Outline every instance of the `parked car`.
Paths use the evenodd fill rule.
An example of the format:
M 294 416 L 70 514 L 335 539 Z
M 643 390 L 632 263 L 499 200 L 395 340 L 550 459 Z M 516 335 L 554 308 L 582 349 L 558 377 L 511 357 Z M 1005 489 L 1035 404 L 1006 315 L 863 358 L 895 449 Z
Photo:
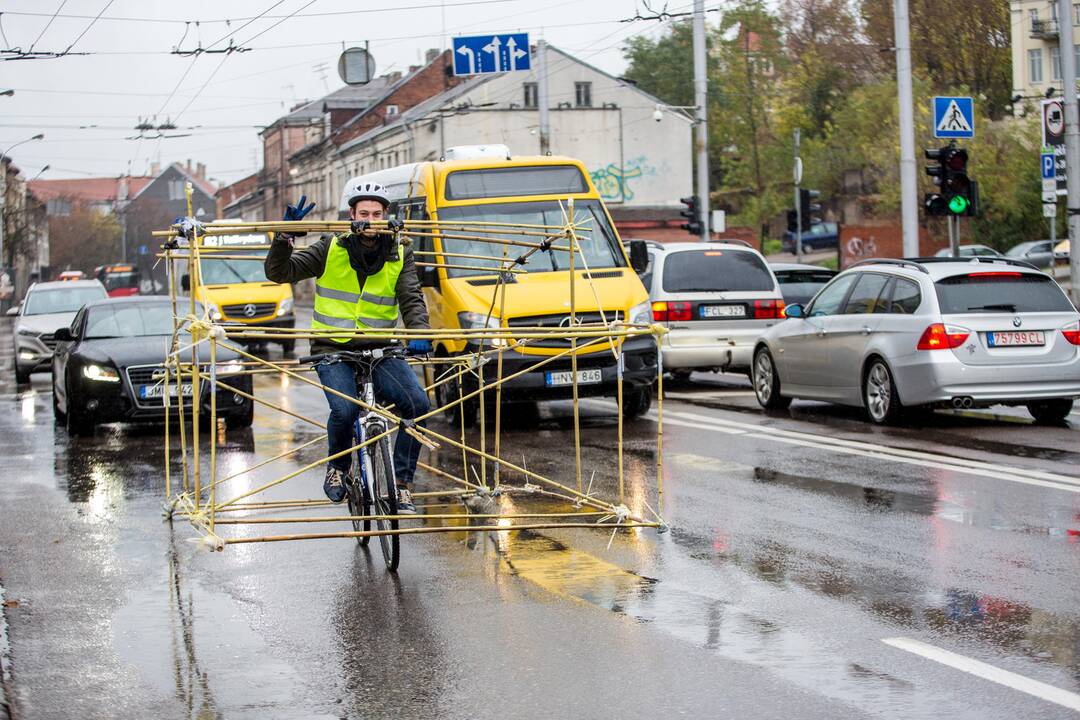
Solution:
M 31 373 L 48 370 L 55 345 L 54 333 L 60 328 L 69 326 L 78 311 L 84 304 L 107 296 L 104 286 L 96 280 L 58 281 L 36 283 L 29 288 L 21 305 L 7 312 L 18 315 L 14 328 L 15 359 L 14 363 L 17 384 L 29 382 Z
M 812 225 L 808 231 L 802 234 L 803 252 L 838 247 L 838 223 L 824 222 Z M 788 231 L 782 236 L 782 249 L 786 252 L 795 253 L 795 233 Z
M 172 305 L 166 297 L 136 296 L 90 302 L 79 311 L 71 325 L 55 332 L 58 343 L 52 362 L 52 391 L 54 415 L 74 435 L 90 434 L 101 423 L 163 420 L 165 412 L 163 397 L 167 390 L 172 398 L 178 394 L 174 379 L 165 387 L 163 361 L 170 345 L 173 322 Z M 229 428 L 250 427 L 253 417 L 253 402 L 240 394 L 220 388 L 217 398 L 217 411 Z M 252 394 L 251 375 L 238 375 L 243 369 L 240 355 L 226 348 L 218 347 L 216 376 L 244 393 Z M 210 384 L 206 381 L 199 386 L 202 412 L 210 413 Z M 191 407 L 192 382 L 181 383 L 185 407 Z M 200 363 L 208 359 L 209 352 L 204 344 L 198 347 Z
M 1001 253 L 996 250 L 985 245 L 977 244 L 971 244 L 967 245 L 960 245 L 958 248 L 958 255 L 955 257 L 1002 257 Z M 950 248 L 943 248 L 935 253 L 935 257 L 953 257 Z
M 1020 261 L 979 257 L 968 261 L 933 258 L 918 260 L 866 260 L 841 273 L 805 307 L 797 304 L 787 307 L 788 319 L 764 332 L 755 347 L 753 382 L 759 404 L 769 409 L 786 407 L 792 398 L 807 398 L 863 407 L 873 423 L 888 423 L 897 419 L 905 408 L 945 406 L 959 408 L 982 407 L 998 404 L 1025 405 L 1036 421 L 1060 422 L 1071 412 L 1074 398 L 1080 395 L 1080 316 L 1054 279 Z
M 1027 262 L 1039 268 L 1047 267 L 1053 264 L 1053 243 L 1048 240 L 1021 242 L 1006 251 L 1005 256 L 1011 258 Z
M 754 249 L 735 244 L 683 242 L 648 247 L 650 263 L 642 278 L 650 295 L 653 320 L 666 326 L 670 330 L 661 340 L 663 366 L 678 377 L 686 378 L 694 370 L 732 371 L 749 372 L 754 343 L 760 333 L 783 318 L 784 302 L 777 281 L 761 254 Z
M 1070 243 L 1069 239 L 1064 239 L 1054 246 L 1053 252 L 1055 260 L 1068 260 L 1070 256 Z
M 770 267 L 779 284 L 785 304 L 800 303 L 806 303 L 837 274 L 837 271 L 814 265 L 791 263 L 770 263 Z
M 96 267 L 94 274 L 97 279 L 103 283 L 110 297 L 126 297 L 140 294 L 141 274 L 138 268 L 130 264 L 113 264 Z

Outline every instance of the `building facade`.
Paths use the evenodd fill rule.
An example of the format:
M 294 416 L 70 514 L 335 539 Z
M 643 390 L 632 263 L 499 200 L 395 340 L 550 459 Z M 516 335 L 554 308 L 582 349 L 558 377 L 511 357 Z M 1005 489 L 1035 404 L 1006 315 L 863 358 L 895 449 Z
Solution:
M 1080 68 L 1080 2 L 1071 4 L 1070 17 L 1063 22 L 1058 13 L 1058 3 L 1051 0 L 1010 0 L 1011 22 L 1011 41 L 1013 84 L 1013 94 L 1025 100 L 1036 101 L 1041 97 L 1046 97 L 1051 88 L 1058 97 L 1062 92 L 1059 33 L 1065 27 L 1073 33 L 1077 67 Z M 1020 109 L 1024 103 L 1017 102 L 1013 105 Z

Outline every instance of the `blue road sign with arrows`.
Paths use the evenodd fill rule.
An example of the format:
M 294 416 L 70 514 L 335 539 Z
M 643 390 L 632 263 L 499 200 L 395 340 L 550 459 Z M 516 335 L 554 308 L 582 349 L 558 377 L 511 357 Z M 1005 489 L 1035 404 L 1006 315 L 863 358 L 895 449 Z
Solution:
M 934 104 L 934 137 L 941 138 L 973 138 L 974 132 L 973 101 L 971 97 L 961 97 L 937 96 L 933 98 Z
M 511 33 L 508 34 L 459 37 L 453 39 L 454 75 L 459 76 L 497 73 L 531 69 L 528 33 Z

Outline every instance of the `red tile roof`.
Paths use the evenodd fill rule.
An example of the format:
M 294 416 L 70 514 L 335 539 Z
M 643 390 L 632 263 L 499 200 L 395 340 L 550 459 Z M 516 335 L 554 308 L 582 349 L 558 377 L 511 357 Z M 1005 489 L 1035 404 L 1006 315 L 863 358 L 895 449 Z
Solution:
M 113 177 L 95 178 L 48 180 L 35 180 L 28 183 L 35 196 L 44 201 L 60 197 L 66 197 L 87 202 L 114 202 L 117 198 L 121 178 Z M 148 176 L 127 177 L 128 186 L 127 197 L 131 198 L 155 178 Z

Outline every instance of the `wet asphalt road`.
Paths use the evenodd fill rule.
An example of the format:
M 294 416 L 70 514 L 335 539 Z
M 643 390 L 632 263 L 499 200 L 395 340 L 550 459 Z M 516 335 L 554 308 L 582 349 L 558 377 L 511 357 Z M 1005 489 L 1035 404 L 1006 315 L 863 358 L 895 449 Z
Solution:
M 850 410 L 797 401 L 789 413 L 762 415 L 742 378 L 698 374 L 691 383 L 667 385 L 664 451 L 666 535 L 647 530 L 611 536 L 592 530 L 403 537 L 403 562 L 396 577 L 386 573 L 377 552 L 345 539 L 229 546 L 215 555 L 199 549 L 190 526 L 162 522 L 163 478 L 162 428 L 108 426 L 91 438 L 72 440 L 52 424 L 47 375 L 36 375 L 31 387 L 14 388 L 9 364 L 0 377 L 0 579 L 11 651 L 3 657 L 17 718 L 654 717 L 658 715 L 755 718 L 1076 717 L 1069 705 L 1080 699 L 1080 415 L 1066 427 L 1036 427 L 1020 412 L 936 413 L 924 427 L 872 428 Z M 554 402 L 535 415 L 518 412 L 504 436 L 504 456 L 572 484 L 570 405 Z M 227 474 L 318 436 L 318 428 L 261 409 L 251 429 L 218 437 L 219 465 Z M 609 402 L 583 403 L 583 464 L 601 495 L 613 492 L 615 423 Z M 655 412 L 626 426 L 628 503 L 636 509 L 655 494 Z M 317 390 L 261 376 L 256 394 L 320 418 L 326 407 Z M 238 492 L 319 457 L 316 448 L 229 483 Z M 320 471 L 268 492 L 271 499 L 320 495 Z M 962 669 L 968 658 L 1017 675 L 986 680 Z M 911 640 L 954 654 L 947 665 L 912 651 Z M 505 511 L 554 507 L 516 495 L 502 501 Z M 457 473 L 461 455 L 443 448 L 430 461 Z M 444 488 L 447 483 L 425 476 L 417 489 Z M 9 359 L 10 327 L 3 327 L 0 348 Z M 272 532 L 311 531 L 314 527 L 274 526 Z M 234 525 L 222 533 L 255 533 Z

